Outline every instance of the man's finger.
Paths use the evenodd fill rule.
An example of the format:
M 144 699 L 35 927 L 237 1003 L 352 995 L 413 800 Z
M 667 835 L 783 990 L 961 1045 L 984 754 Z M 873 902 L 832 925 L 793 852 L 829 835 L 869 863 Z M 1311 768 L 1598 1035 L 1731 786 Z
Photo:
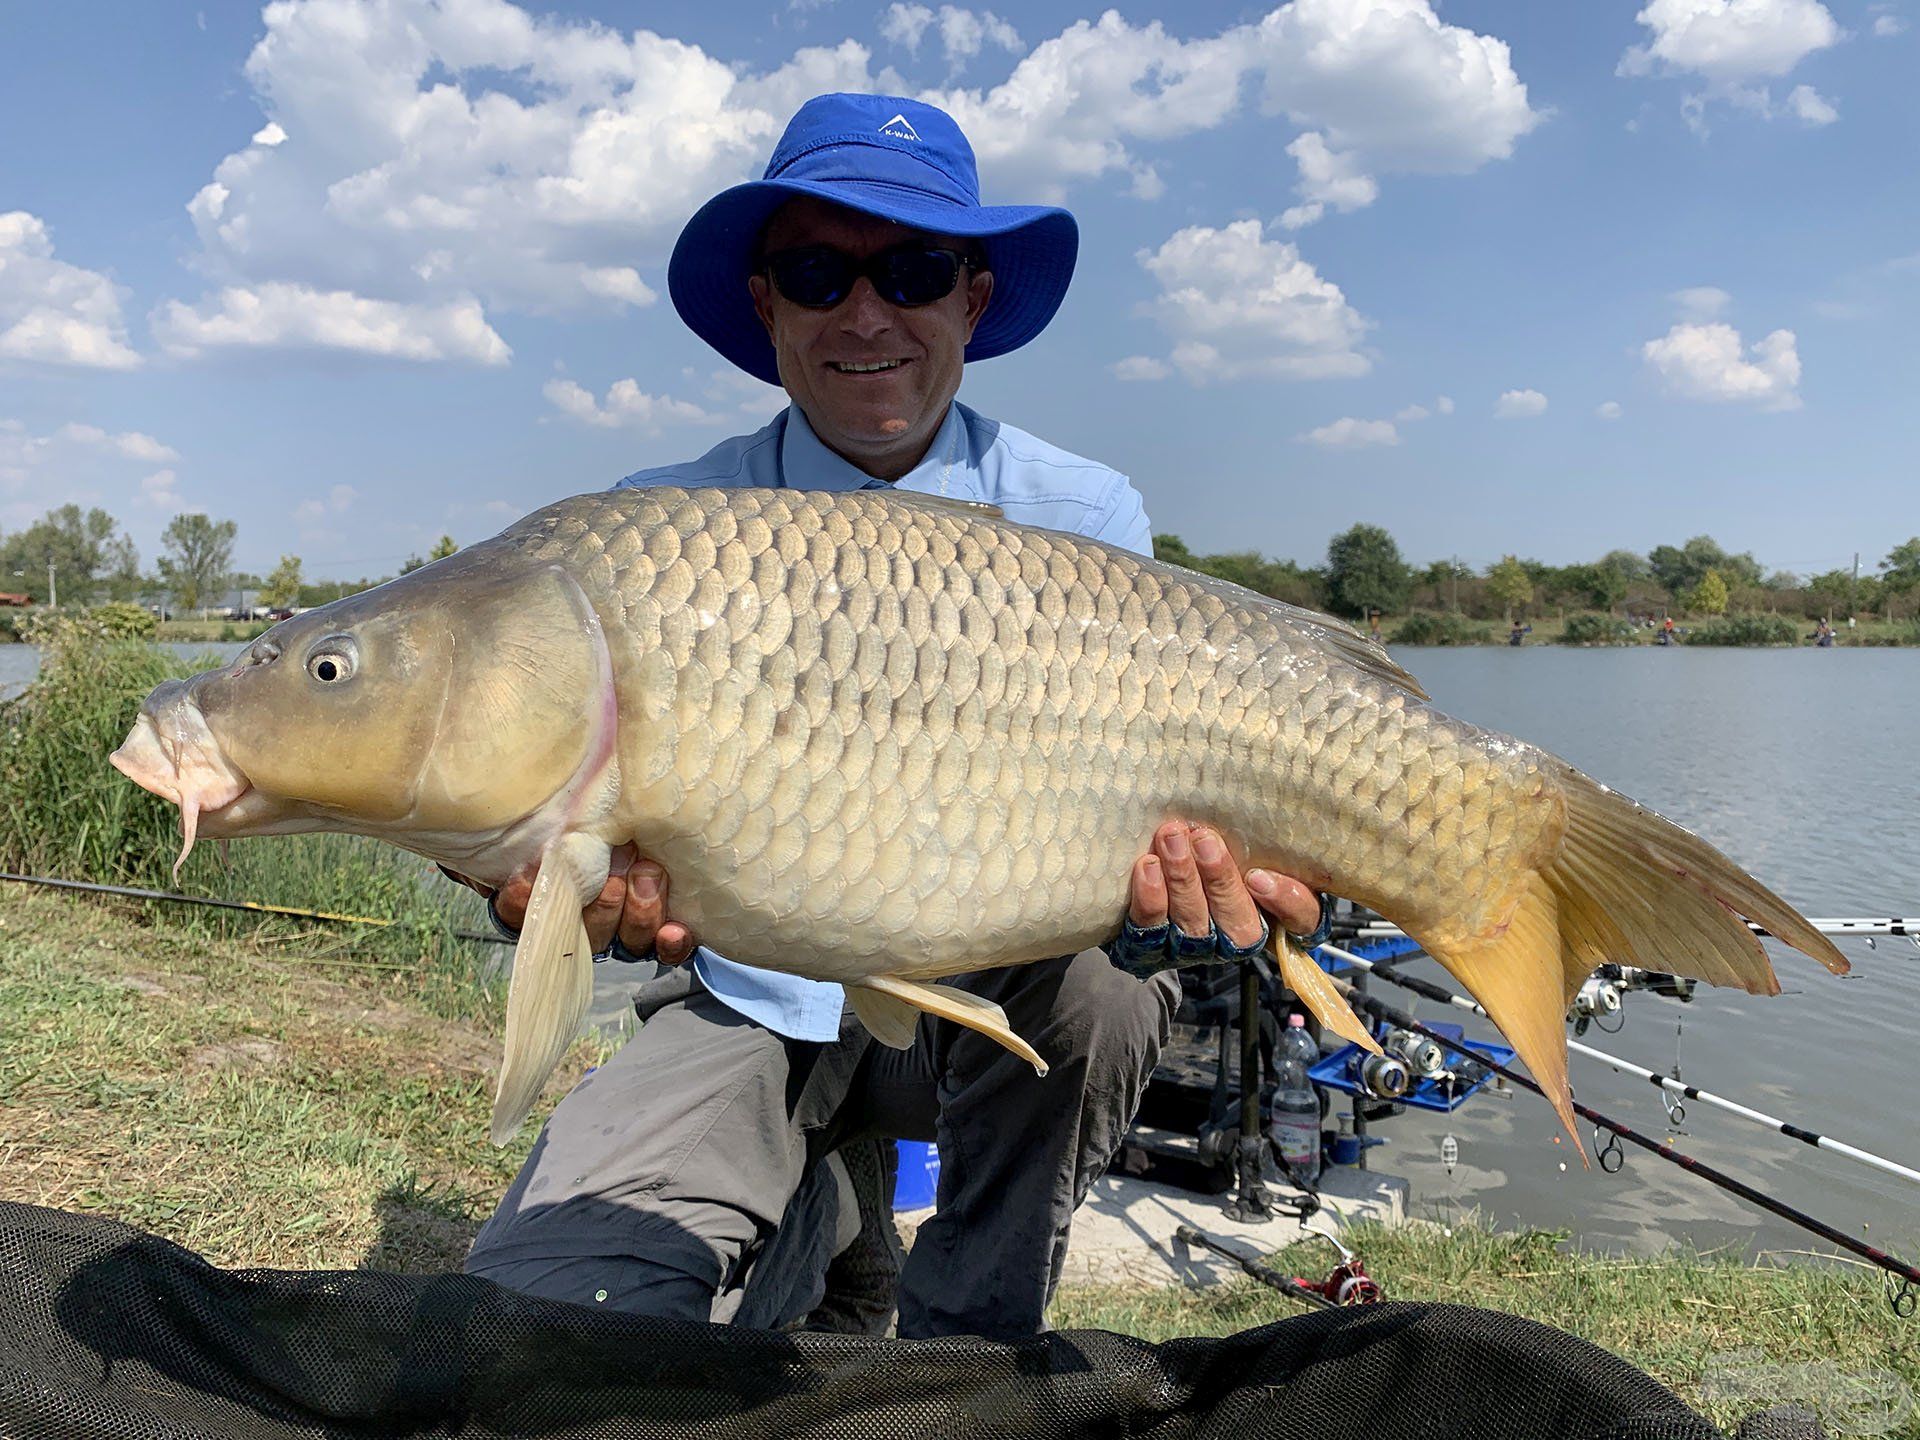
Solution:
M 609 875 L 598 896 L 583 909 L 582 916 L 594 954 L 604 954 L 610 946 L 623 909 L 628 887 L 626 877 Z
M 1244 947 L 1259 942 L 1263 929 L 1259 912 L 1235 861 L 1219 835 L 1208 827 L 1199 827 L 1192 834 L 1192 845 L 1213 924 L 1235 945 Z
M 690 958 L 697 947 L 697 942 L 691 931 L 683 924 L 670 920 L 661 924 L 655 946 L 656 957 L 662 965 L 675 965 L 683 963 Z
M 1140 929 L 1151 929 L 1165 923 L 1168 918 L 1168 894 L 1161 863 L 1157 855 L 1147 854 L 1137 859 L 1131 875 L 1128 915 L 1133 924 Z
M 495 893 L 493 899 L 494 908 L 502 923 L 513 930 L 518 931 L 524 928 L 525 915 L 536 871 L 523 875 L 516 875 L 508 879 Z
M 1320 899 L 1314 891 L 1298 880 L 1261 869 L 1247 871 L 1246 882 L 1255 902 L 1278 922 L 1289 934 L 1310 935 L 1317 929 L 1320 919 Z
M 1205 890 L 1198 871 L 1187 826 L 1180 822 L 1171 822 L 1156 832 L 1154 847 L 1161 860 L 1167 884 L 1169 917 L 1182 932 L 1194 936 L 1210 935 L 1211 918 Z
M 636 956 L 643 956 L 656 949 L 657 939 L 665 917 L 665 875 L 661 866 L 651 861 L 638 861 L 628 870 L 625 902 L 618 928 L 620 942 L 627 951 Z

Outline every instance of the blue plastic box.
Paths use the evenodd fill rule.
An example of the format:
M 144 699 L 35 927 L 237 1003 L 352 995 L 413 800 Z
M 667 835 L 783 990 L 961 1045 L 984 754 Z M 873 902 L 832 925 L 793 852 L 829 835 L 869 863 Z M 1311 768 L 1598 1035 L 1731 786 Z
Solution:
M 893 1200 L 893 1210 L 900 1211 L 928 1208 L 935 1203 L 940 1166 L 938 1147 L 931 1143 L 897 1139 L 898 1171 Z

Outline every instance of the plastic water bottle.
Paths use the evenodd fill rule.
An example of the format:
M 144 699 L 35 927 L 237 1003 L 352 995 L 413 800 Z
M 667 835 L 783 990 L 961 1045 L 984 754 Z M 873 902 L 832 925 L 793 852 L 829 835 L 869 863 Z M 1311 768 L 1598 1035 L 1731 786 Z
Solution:
M 1318 1178 L 1321 1167 L 1321 1115 L 1318 1097 L 1308 1076 L 1308 1068 L 1319 1060 L 1318 1046 L 1305 1028 L 1304 1017 L 1296 1013 L 1290 1017 L 1277 1054 L 1278 1079 L 1270 1109 L 1269 1130 L 1293 1182 L 1310 1185 Z

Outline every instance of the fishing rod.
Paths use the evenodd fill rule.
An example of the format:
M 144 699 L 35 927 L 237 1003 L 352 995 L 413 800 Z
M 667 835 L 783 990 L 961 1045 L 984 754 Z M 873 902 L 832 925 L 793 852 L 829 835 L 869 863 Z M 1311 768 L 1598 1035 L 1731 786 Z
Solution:
M 1340 1309 L 1338 1303 L 1294 1278 L 1286 1276 L 1238 1253 L 1189 1225 L 1181 1224 L 1176 1228 L 1175 1238 L 1191 1246 L 1198 1246 L 1234 1262 L 1244 1272 L 1260 1282 L 1310 1306 L 1328 1309 Z
M 1860 1148 L 1804 1128 L 1713 1093 L 1647 1069 L 1570 1039 L 1569 1050 L 1605 1064 L 1619 1072 L 1648 1080 L 1664 1092 L 1716 1108 L 1799 1141 L 1913 1183 L 1920 1184 L 1920 1171 Z M 1365 959 L 1328 943 L 1318 948 L 1331 955 L 1419 995 L 1488 1018 L 1485 1009 L 1468 997 L 1457 995 L 1432 982 Z
M 1920 917 L 1847 917 L 1809 919 L 1808 923 L 1816 932 L 1827 935 L 1871 937 L 1879 935 L 1896 936 L 1920 939 Z M 1369 939 L 1402 937 L 1407 932 L 1386 921 L 1370 921 L 1357 926 L 1358 937 Z M 1753 922 L 1745 921 L 1747 928 L 1757 936 L 1772 937 L 1772 932 Z
M 405 923 L 394 919 L 335 913 L 259 902 L 227 900 L 133 887 L 119 886 L 49 877 L 0 872 L 0 880 L 57 889 L 153 901 L 188 904 L 336 923 L 389 927 Z M 456 929 L 448 932 L 459 940 L 508 945 L 516 943 L 497 934 Z
M 1573 1110 L 1594 1125 L 1700 1177 L 1765 1210 L 1865 1260 L 1888 1274 L 1887 1297 L 1895 1313 L 1907 1319 L 1920 1307 L 1920 1268 L 1866 1243 L 1671 1146 L 1669 1142 L 1653 1139 L 1575 1099 L 1570 1102 Z M 1353 1005 L 1387 1022 L 1430 1040 L 1546 1098 L 1546 1092 L 1536 1081 L 1448 1036 L 1426 1027 L 1408 1014 L 1334 976 L 1334 983 Z

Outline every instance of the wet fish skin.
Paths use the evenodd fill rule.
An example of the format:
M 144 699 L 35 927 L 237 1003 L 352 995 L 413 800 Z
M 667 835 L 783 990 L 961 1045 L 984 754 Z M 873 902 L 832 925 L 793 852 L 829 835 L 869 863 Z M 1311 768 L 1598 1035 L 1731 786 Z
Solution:
M 1022 1045 L 989 1008 L 930 979 L 1065 953 L 1110 939 L 1123 912 L 1131 863 L 1169 816 L 1214 824 L 1242 865 L 1265 865 L 1373 907 L 1417 937 L 1485 1004 L 1567 1118 L 1563 1016 L 1572 989 L 1602 960 L 1645 964 L 1766 993 L 1778 984 L 1743 915 L 1838 971 L 1846 962 L 1784 903 L 1699 840 L 1533 747 L 1442 715 L 1387 656 L 1341 623 L 1079 537 L 1015 526 L 988 509 L 899 493 L 644 489 L 585 494 L 538 511 L 497 537 L 350 601 L 284 623 L 263 640 L 293 659 L 342 634 L 362 650 L 352 685 L 319 686 L 354 776 L 317 807 L 298 779 L 327 756 L 260 737 L 269 714 L 290 732 L 318 683 L 304 665 L 244 664 L 192 682 L 162 708 L 192 704 L 248 791 L 203 813 L 203 834 L 315 828 L 366 829 L 495 884 L 537 860 L 541 868 L 516 964 L 495 1139 L 512 1132 L 579 1024 L 591 980 L 578 906 L 599 889 L 610 847 L 631 841 L 672 874 L 676 916 L 722 953 L 747 963 L 841 982 L 877 1037 L 904 1044 L 922 1007 Z M 1288 974 L 1336 1031 L 1365 1031 L 1290 955 Z M 119 758 L 152 788 L 160 767 L 138 728 Z M 142 722 L 157 734 L 184 724 L 161 713 Z

